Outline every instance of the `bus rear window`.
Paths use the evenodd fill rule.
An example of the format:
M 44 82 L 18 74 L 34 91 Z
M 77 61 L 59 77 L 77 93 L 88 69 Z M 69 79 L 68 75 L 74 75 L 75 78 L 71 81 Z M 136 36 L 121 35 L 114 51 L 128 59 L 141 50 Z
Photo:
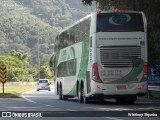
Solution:
M 144 31 L 144 25 L 143 21 L 142 14 L 134 13 L 102 13 L 97 15 L 97 30 L 95 31 L 100 32 L 129 32 Z

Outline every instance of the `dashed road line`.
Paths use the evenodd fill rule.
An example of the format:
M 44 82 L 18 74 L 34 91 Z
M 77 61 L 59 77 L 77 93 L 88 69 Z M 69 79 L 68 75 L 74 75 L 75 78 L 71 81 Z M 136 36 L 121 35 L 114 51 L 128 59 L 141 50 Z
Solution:
M 23 93 L 22 93 L 21 97 L 24 98 L 27 102 L 34 103 L 38 103 L 34 101 L 25 97 Z
M 113 120 L 124 120 L 122 119 L 112 117 L 102 117 L 105 118 Z
M 49 107 L 53 107 L 55 106 L 44 104 L 45 106 Z
M 65 109 L 68 111 L 76 111 L 78 110 L 70 109 Z

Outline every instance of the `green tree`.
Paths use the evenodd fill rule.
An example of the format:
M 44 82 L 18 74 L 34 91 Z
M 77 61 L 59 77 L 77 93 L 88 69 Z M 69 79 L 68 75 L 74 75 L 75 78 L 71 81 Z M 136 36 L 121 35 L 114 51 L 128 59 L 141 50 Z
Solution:
M 17 51 L 13 50 L 9 53 L 9 55 L 17 57 L 18 59 L 24 61 L 22 62 L 27 62 L 28 60 L 28 54 L 20 50 Z
M 41 66 L 40 71 L 40 78 L 48 78 L 49 79 L 53 77 L 52 72 L 51 73 L 50 69 L 48 65 L 47 66 L 45 65 L 43 66 Z
M 82 0 L 83 4 L 88 5 L 92 5 L 92 2 L 95 0 Z
M 27 61 L 28 57 L 27 53 L 26 53 L 22 51 L 11 51 L 11 52 L 5 55 L 0 56 L 0 64 L 5 64 L 7 68 L 7 81 L 11 81 L 12 82 L 17 81 L 15 82 L 22 81 L 34 81 L 34 79 L 32 75 L 30 73 L 29 75 L 29 70 Z

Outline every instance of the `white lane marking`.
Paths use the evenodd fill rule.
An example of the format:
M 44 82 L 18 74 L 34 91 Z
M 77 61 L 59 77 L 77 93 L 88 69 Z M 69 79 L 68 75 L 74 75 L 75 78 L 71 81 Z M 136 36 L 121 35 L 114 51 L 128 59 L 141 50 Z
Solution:
M 27 108 L 31 109 L 32 108 L 37 109 L 44 108 L 42 107 L 8 107 L 6 108 L 17 109 L 29 109 Z
M 71 111 L 78 111 L 76 110 L 70 109 L 66 109 L 66 110 Z
M 54 107 L 55 106 L 43 104 L 46 106 L 50 107 Z
M 36 102 L 31 100 L 25 97 L 23 93 L 22 92 L 21 97 L 24 98 L 27 102 L 36 103 L 38 102 Z
M 113 120 L 124 120 L 122 119 L 112 117 L 102 117 L 105 118 Z

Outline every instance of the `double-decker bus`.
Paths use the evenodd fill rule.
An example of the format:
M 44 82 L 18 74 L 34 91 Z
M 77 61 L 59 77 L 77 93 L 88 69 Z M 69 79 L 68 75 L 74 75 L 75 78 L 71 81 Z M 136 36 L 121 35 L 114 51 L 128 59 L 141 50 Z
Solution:
M 148 65 L 147 44 L 147 23 L 145 15 L 142 11 L 128 11 L 118 10 L 116 11 L 103 11 L 93 12 L 87 16 L 81 19 L 65 29 L 58 34 L 55 41 L 55 53 L 53 61 L 54 63 L 54 72 L 56 91 L 59 96 L 59 100 L 68 100 L 68 98 L 78 97 L 79 103 L 87 103 L 93 100 L 98 100 L 103 101 L 104 99 L 115 98 L 117 102 L 133 103 L 137 100 L 137 96 L 144 96 L 147 92 Z

